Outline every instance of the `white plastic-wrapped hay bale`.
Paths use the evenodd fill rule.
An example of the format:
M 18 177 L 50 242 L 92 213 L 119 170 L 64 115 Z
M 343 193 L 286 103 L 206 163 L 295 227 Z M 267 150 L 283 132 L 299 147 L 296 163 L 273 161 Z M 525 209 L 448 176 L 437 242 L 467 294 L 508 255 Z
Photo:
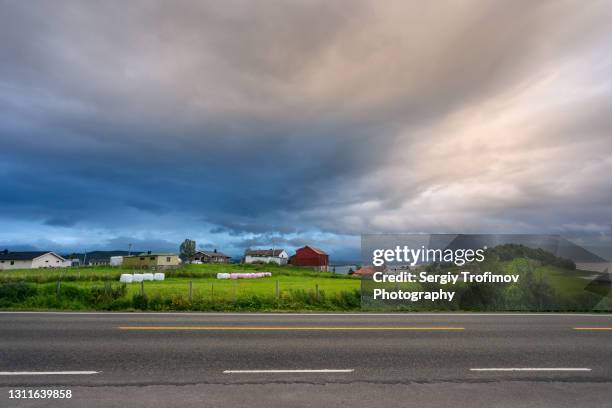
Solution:
M 120 282 L 125 283 L 132 283 L 133 281 L 133 276 L 130 274 L 121 274 L 120 278 Z
M 260 272 L 256 273 L 256 278 L 261 278 L 265 276 L 263 272 Z
M 152 273 L 144 273 L 143 276 L 143 280 L 146 281 L 153 281 L 154 279 L 154 274 Z
M 265 277 L 271 277 L 272 275 L 272 273 L 270 272 L 265 272 Z
M 217 273 L 217 279 L 230 279 L 230 274 L 228 273 Z
M 239 275 L 238 277 L 239 273 L 231 273 L 230 275 L 230 279 L 238 279 Z
M 154 280 L 157 281 L 163 281 L 165 278 L 165 274 L 163 273 L 155 273 L 154 276 Z
M 133 282 L 142 282 L 144 279 L 143 274 L 133 274 Z

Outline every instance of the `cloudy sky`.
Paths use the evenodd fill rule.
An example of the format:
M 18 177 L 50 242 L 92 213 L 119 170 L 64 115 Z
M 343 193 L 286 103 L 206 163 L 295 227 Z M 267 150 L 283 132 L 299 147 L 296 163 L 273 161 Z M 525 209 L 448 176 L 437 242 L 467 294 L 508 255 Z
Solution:
M 0 1 L 0 246 L 64 250 L 125 249 L 130 242 L 138 249 L 176 249 L 177 243 L 189 236 L 201 246 L 239 255 L 244 247 L 318 245 L 339 259 L 356 255 L 361 232 L 440 232 L 559 233 L 603 248 L 612 246 L 612 4 L 608 1 L 347 1 L 41 1 Z

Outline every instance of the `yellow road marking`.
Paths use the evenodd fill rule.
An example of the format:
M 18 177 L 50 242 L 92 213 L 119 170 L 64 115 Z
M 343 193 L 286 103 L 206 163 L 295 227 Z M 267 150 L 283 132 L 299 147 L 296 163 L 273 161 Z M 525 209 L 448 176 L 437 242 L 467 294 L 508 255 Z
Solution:
M 314 327 L 302 326 L 118 326 L 118 330 L 133 331 L 162 331 L 166 330 L 179 331 L 211 331 L 215 330 L 224 331 L 343 331 L 347 330 L 354 331 L 459 331 L 465 329 L 462 327 L 330 327 L 318 326 Z
M 612 327 L 575 327 L 574 330 L 589 331 L 593 330 L 596 331 L 612 331 Z

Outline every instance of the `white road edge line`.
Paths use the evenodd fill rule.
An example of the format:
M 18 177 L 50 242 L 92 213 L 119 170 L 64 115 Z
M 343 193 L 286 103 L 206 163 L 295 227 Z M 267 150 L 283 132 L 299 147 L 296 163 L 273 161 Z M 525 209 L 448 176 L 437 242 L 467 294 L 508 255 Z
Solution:
M 578 371 L 582 372 L 589 371 L 593 370 L 589 368 L 470 368 L 470 371 L 486 372 L 501 371 Z
M 222 372 L 225 374 L 252 374 L 275 373 L 349 373 L 354 372 L 354 369 L 279 369 L 265 370 L 259 369 L 261 370 L 226 370 Z
M 39 375 L 88 375 L 99 374 L 99 371 L 15 371 L 11 372 L 0 372 L 0 376 L 18 376 Z

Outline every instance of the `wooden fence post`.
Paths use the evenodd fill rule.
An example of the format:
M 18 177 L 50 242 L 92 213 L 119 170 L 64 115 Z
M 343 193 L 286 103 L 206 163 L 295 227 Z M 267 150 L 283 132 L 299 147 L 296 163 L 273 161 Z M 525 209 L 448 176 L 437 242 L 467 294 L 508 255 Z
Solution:
M 144 281 L 141 281 L 140 284 L 140 295 L 143 296 L 144 296 L 145 292 L 144 291 Z
M 279 284 L 279 280 L 277 278 L 276 281 L 276 298 L 278 299 L 280 296 Z

